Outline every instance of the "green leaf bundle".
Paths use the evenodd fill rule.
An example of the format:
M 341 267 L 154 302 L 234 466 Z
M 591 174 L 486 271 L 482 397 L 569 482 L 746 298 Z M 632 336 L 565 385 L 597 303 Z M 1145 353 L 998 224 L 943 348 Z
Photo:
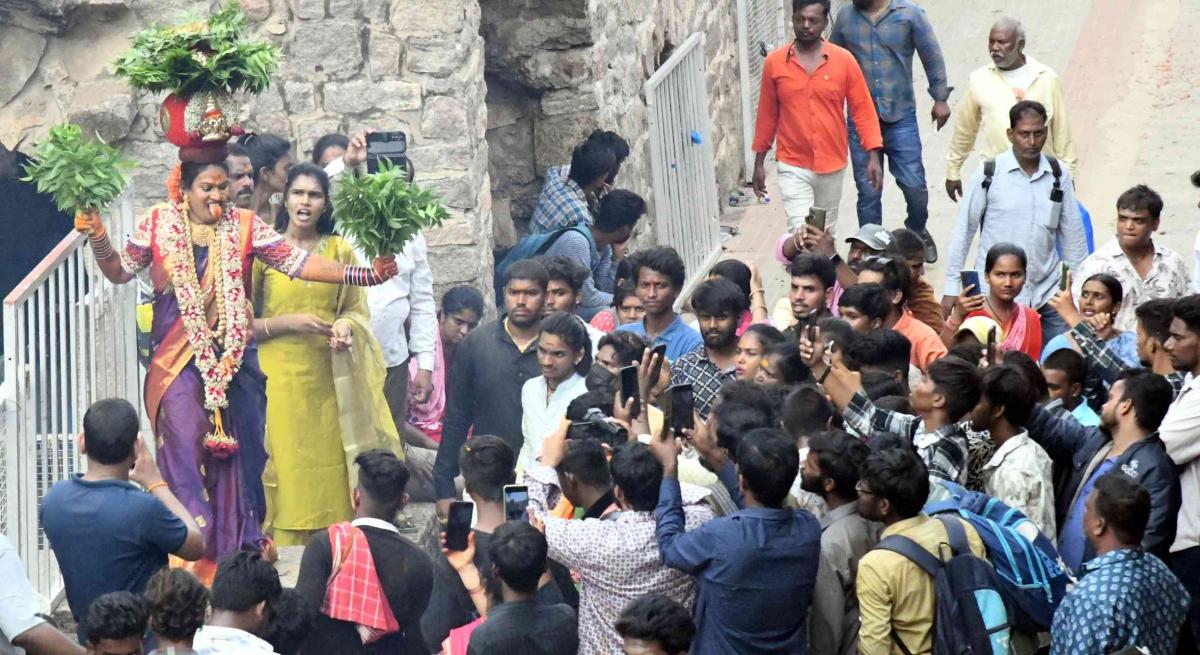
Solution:
M 56 125 L 50 129 L 48 138 L 38 144 L 34 159 L 25 166 L 26 176 L 21 180 L 35 182 L 40 192 L 49 193 L 60 210 L 71 214 L 83 209 L 103 209 L 122 193 L 127 183 L 127 174 L 133 162 L 123 159 L 116 149 L 100 141 L 85 138 L 79 125 L 69 124 Z
M 242 36 L 246 30 L 246 18 L 239 4 L 232 2 L 206 22 L 196 21 L 180 26 L 170 27 L 156 26 L 139 33 L 134 39 L 132 48 L 116 61 L 116 74 L 127 79 L 133 87 L 153 92 L 168 91 L 180 93 L 193 93 L 205 91 L 222 91 L 234 93 L 244 90 L 257 94 L 266 89 L 279 64 L 278 47 L 266 42 L 242 42 Z
M 419 231 L 439 225 L 450 216 L 433 193 L 408 182 L 404 166 L 393 166 L 389 160 L 381 160 L 379 173 L 367 175 L 345 175 L 338 183 L 334 195 L 334 219 L 339 233 L 349 238 L 371 259 L 401 252 Z

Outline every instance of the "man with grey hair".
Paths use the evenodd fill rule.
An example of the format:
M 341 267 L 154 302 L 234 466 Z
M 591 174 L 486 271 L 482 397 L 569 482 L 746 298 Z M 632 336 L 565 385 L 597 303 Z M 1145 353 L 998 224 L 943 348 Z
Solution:
M 1010 149 L 1011 145 L 1006 136 L 1009 110 L 1020 100 L 1037 101 L 1046 107 L 1050 118 L 1048 126 L 1049 133 L 1043 152 L 1060 160 L 1073 177 L 1076 171 L 1076 153 L 1067 118 L 1061 78 L 1050 68 L 1025 54 L 1025 30 L 1020 22 L 1010 17 L 1002 17 L 992 26 L 987 45 L 993 62 L 971 73 L 966 92 L 956 108 L 955 130 L 947 154 L 946 192 L 954 202 L 963 195 L 961 169 L 982 131 L 981 156 L 990 159 Z

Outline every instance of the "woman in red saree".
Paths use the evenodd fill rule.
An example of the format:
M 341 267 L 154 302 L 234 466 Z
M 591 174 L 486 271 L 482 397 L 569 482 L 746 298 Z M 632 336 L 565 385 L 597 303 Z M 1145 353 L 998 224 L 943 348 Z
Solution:
M 990 317 L 1000 325 L 1002 332 L 998 346 L 1001 352 L 1018 351 L 1026 353 L 1035 361 L 1039 361 L 1042 345 L 1041 317 L 1036 310 L 1018 303 L 1015 299 L 1021 292 L 1026 281 L 1027 257 L 1023 249 L 1011 243 L 995 244 L 987 253 L 985 261 L 985 272 L 988 289 L 987 294 L 967 295 L 968 289 L 963 290 L 941 336 L 948 345 L 953 345 L 954 336 L 965 319 L 980 315 Z
M 265 379 L 259 367 L 250 302 L 251 267 L 255 259 L 290 276 L 312 281 L 363 286 L 378 284 L 395 275 L 396 266 L 393 260 L 377 260 L 372 267 L 347 266 L 287 245 L 282 236 L 248 210 L 241 210 L 232 205 L 223 142 L 198 148 L 181 148 L 181 160 L 169 202 L 152 208 L 121 251 L 113 249 L 97 212 L 78 216 L 75 228 L 87 233 L 99 267 L 110 281 L 123 284 L 148 267 L 154 290 L 154 316 L 151 336 L 153 353 L 146 377 L 145 406 L 156 438 L 158 462 L 167 483 L 193 515 L 205 535 L 205 557 L 193 569 L 201 579 L 210 581 L 220 557 L 240 549 L 267 550 L 270 546 L 260 530 L 266 507 L 261 477 L 267 459 L 264 445 Z

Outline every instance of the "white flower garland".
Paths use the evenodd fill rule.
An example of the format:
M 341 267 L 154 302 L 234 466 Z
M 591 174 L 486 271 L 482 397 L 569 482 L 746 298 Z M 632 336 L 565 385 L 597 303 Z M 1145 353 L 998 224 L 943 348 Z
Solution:
M 224 207 L 208 257 L 212 283 L 210 288 L 202 288 L 197 272 L 188 217 L 182 203 L 172 203 L 163 209 L 162 242 L 167 267 L 178 303 L 184 330 L 195 356 L 195 363 L 201 374 L 205 393 L 205 407 L 214 413 L 215 423 L 220 409 L 228 406 L 227 388 L 241 365 L 247 341 L 249 324 L 241 257 L 240 231 L 237 210 L 228 206 Z M 205 302 L 208 291 L 216 294 L 218 319 L 215 331 L 208 326 Z M 218 341 L 223 344 L 223 351 L 218 357 Z

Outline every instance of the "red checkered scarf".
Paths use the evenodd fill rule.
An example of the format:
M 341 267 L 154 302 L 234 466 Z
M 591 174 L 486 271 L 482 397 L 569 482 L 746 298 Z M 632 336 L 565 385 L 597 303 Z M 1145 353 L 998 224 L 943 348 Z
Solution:
M 369 644 L 389 634 L 400 632 L 400 627 L 389 605 L 376 572 L 375 564 L 364 533 L 346 521 L 329 527 L 328 531 L 334 560 L 321 612 L 334 619 L 355 623 L 362 643 Z

